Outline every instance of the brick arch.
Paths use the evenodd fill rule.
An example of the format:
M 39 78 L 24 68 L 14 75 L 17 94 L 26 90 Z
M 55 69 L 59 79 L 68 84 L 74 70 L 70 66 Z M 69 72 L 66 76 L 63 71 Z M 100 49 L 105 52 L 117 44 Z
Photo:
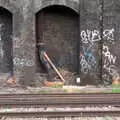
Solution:
M 61 66 L 69 70 L 69 71 L 73 71 L 76 72 L 77 70 L 77 56 L 78 48 L 77 43 L 79 40 L 79 14 L 78 14 L 74 11 L 68 7 L 61 5 L 52 5 L 48 6 L 36 13 L 36 43 L 43 42 L 45 43 L 45 48 L 49 55 L 51 59 L 57 67 L 61 67 Z M 40 66 L 38 51 L 38 47 L 36 50 L 36 66 Z M 39 71 L 40 67 L 36 70 Z
M 54 0 L 48 1 L 50 0 L 46 0 L 42 2 L 41 1 L 40 6 L 37 7 L 35 11 L 35 13 L 37 13 L 43 9 L 44 8 L 51 6 L 57 5 L 67 7 L 71 9 L 78 14 L 79 14 L 79 4 L 78 4 L 73 1 L 69 1 L 68 3 L 68 0 L 63 0 L 65 1 L 61 0 Z
M 10 6 L 0 5 L 0 8 L 2 8 L 11 14 L 15 13 L 14 12 L 13 8 L 9 7 Z

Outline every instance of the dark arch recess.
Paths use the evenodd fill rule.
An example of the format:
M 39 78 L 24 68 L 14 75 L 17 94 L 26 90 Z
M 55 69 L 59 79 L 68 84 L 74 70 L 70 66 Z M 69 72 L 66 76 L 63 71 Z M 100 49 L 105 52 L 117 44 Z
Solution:
M 0 32 L 1 36 L 0 47 L 0 54 L 1 52 L 0 57 L 0 72 L 5 73 L 12 73 L 13 71 L 13 62 L 12 58 L 13 60 L 12 53 L 12 36 L 13 28 L 12 24 L 13 26 L 12 19 L 13 21 L 13 16 L 11 12 L 5 8 L 1 7 L 0 8 L 0 26 L 1 24 Z
M 44 42 L 45 44 L 46 50 L 52 60 L 59 69 L 59 67 L 63 68 L 62 67 L 68 70 L 69 71 L 76 72 L 77 70 L 77 60 L 78 50 L 79 32 L 79 14 L 72 9 L 68 7 L 60 5 L 53 5 L 42 9 L 41 11 L 37 12 L 36 17 L 36 37 L 37 43 L 40 42 Z M 37 65 L 37 66 L 41 66 L 39 64 L 37 61 Z M 38 55 L 38 48 L 36 52 Z M 36 60 L 39 61 L 39 58 Z M 39 70 L 39 67 L 38 68 Z
M 79 14 L 79 3 L 76 5 L 73 1 L 69 1 L 68 3 L 68 0 L 64 0 L 64 5 L 62 1 L 63 0 L 57 0 L 59 1 L 55 0 L 57 1 L 52 1 L 52 2 L 48 0 L 44 0 L 46 1 L 43 1 L 39 7 L 37 7 L 37 10 L 36 8 L 35 13 L 37 13 L 43 9 L 50 6 L 55 6 L 53 5 L 57 6 L 55 5 L 67 7 L 71 9 L 78 14 Z
M 14 14 L 15 13 L 15 9 L 17 9 L 12 6 L 0 5 L 0 9 L 1 9 L 5 10 L 11 14 Z
M 79 15 L 79 13 L 75 10 L 72 8 L 68 6 L 62 5 L 54 4 L 52 5 L 48 5 L 47 7 L 47 5 L 43 7 L 38 11 L 37 10 L 36 15 L 41 11 L 46 9 L 49 8 L 55 7 L 59 7 L 68 8 L 65 10 L 72 12 L 77 15 Z

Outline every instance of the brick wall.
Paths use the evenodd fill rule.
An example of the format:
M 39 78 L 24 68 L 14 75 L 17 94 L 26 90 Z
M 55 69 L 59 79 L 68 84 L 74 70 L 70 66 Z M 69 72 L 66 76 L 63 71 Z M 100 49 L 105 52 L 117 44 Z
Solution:
M 38 39 L 46 44 L 46 49 L 53 62 L 59 67 L 63 66 L 71 71 L 76 71 L 76 68 L 79 62 L 76 57 L 77 45 L 81 46 L 80 47 L 80 62 L 81 70 L 80 74 L 83 85 L 88 84 L 111 83 L 113 78 L 117 76 L 119 77 L 120 70 L 119 67 L 119 53 L 120 49 L 119 45 L 120 33 L 119 25 L 120 17 L 120 2 L 117 0 L 111 0 L 111 2 L 108 0 L 0 0 L 0 6 L 8 10 L 11 13 L 13 21 L 4 11 L 4 15 L 0 14 L 0 20 L 7 19 L 6 26 L 5 28 L 11 28 L 6 30 L 6 37 L 1 38 L 6 40 L 10 37 L 11 31 L 13 31 L 12 40 L 8 45 L 8 40 L 3 42 L 9 46 L 5 49 L 6 57 L 3 64 L 0 58 L 0 72 L 4 71 L 2 65 L 5 67 L 4 72 L 12 69 L 18 81 L 24 81 L 21 83 L 28 85 L 33 80 L 36 75 L 36 55 L 36 40 L 36 34 Z M 11 57 L 10 52 L 13 47 L 13 57 Z M 7 65 L 9 60 L 12 64 L 11 58 L 13 62 L 13 68 L 11 64 Z M 39 69 L 38 56 L 37 58 L 37 65 Z M 75 41 L 80 40 L 80 45 Z M 54 5 L 58 7 L 48 7 Z M 37 19 L 37 25 L 35 24 Z M 7 34 L 8 30 L 10 32 Z M 80 30 L 79 27 L 79 23 L 80 25 Z
M 75 56 L 76 50 L 75 46 L 76 42 L 74 42 L 74 41 L 79 38 L 73 32 L 73 31 L 77 31 L 77 23 L 78 17 L 79 16 L 75 15 L 79 13 L 79 5 L 78 0 L 69 1 L 67 0 L 0 0 L 0 7 L 2 7 L 6 9 L 11 13 L 13 18 L 12 19 L 13 24 L 12 24 L 8 22 L 9 26 L 12 26 L 13 30 L 11 30 L 13 34 L 12 35 L 12 40 L 10 44 L 6 47 L 6 51 L 7 51 L 6 55 L 7 61 L 2 64 L 0 67 L 0 71 L 2 71 L 2 65 L 6 66 L 7 63 L 12 63 L 13 61 L 13 66 L 12 68 L 12 64 L 8 64 L 11 66 L 10 67 L 6 67 L 10 69 L 6 71 L 8 72 L 11 69 L 13 69 L 13 73 L 16 77 L 16 80 L 21 82 L 24 85 L 30 85 L 30 84 L 34 79 L 35 81 L 36 71 L 36 63 L 35 65 L 36 59 L 36 32 L 35 28 L 36 26 L 36 22 L 35 18 L 36 14 L 44 8 L 53 5 L 57 5 L 64 6 L 63 8 L 68 11 L 64 12 L 66 13 L 61 12 L 62 16 L 61 17 L 52 11 L 50 12 L 46 9 L 44 17 L 45 19 L 44 28 L 42 31 L 43 33 L 46 29 L 49 30 L 45 33 L 48 34 L 43 36 L 47 39 L 45 42 L 47 46 L 46 48 L 49 49 L 49 54 L 57 66 L 63 66 L 69 68 L 71 71 L 71 69 L 70 65 L 74 66 L 73 65 L 73 62 L 76 61 L 76 55 Z M 9 54 L 11 50 L 9 49 L 13 49 L 13 53 L 12 57 L 8 58 L 10 54 Z M 55 19 L 56 16 L 60 19 L 56 19 L 61 23 L 59 25 Z M 52 35 L 54 36 L 50 35 L 54 32 L 58 33 L 55 37 L 55 33 Z M 62 52 L 66 52 L 61 54 L 64 56 L 57 55 Z M 59 45 L 63 46 L 61 50 L 58 46 Z M 47 45 L 52 42 L 53 40 L 53 45 Z M 52 24 L 54 29 L 53 30 L 51 26 L 49 25 Z M 76 70 L 76 66 L 75 66 L 72 70 Z M 56 52 L 52 53 L 53 50 L 56 50 Z M 65 9 L 65 6 L 70 8 Z M 51 19 L 49 21 L 45 20 L 47 19 Z M 58 29 L 61 29 L 62 26 L 63 31 Z M 7 16 L 5 12 L 4 16 Z M 13 60 L 10 62 L 10 58 L 11 59 Z M 52 22 L 53 19 L 54 23 L 54 24 Z M 0 13 L 0 17 L 2 17 Z M 39 23 L 40 25 L 43 23 Z M 55 43 L 59 43 L 58 45 Z M 8 47 L 9 50 L 7 50 Z M 67 63 L 65 62 L 68 61 Z M 3 73 L 5 72 L 0 72 Z

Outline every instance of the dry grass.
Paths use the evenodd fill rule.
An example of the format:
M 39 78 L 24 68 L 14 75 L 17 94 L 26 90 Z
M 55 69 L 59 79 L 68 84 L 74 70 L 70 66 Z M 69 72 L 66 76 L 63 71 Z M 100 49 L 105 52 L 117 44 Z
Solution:
M 59 71 L 62 75 L 65 80 L 65 84 L 71 84 L 71 83 L 73 80 L 75 76 L 75 73 L 73 73 L 68 70 L 63 68 L 60 68 L 58 69 Z

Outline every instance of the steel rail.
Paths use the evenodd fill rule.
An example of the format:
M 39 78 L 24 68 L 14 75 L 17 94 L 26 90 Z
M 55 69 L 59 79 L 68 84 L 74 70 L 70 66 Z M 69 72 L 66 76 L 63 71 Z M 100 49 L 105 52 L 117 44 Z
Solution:
M 64 96 L 66 96 L 64 97 L 69 96 L 93 96 L 91 97 L 95 96 L 93 97 L 100 96 L 106 96 L 104 95 L 108 96 L 112 96 L 110 95 L 115 96 L 120 96 L 120 93 L 49 93 L 51 94 L 47 93 L 43 93 L 45 94 L 0 94 L 0 97 L 17 97 L 22 96 L 20 97 L 25 96 L 36 96 L 34 97 L 38 96 L 37 97 L 41 96 L 39 97 L 43 96 L 52 97 L 57 96 L 61 96 L 59 95 Z
M 120 94 L 83 94 L 79 93 L 67 94 L 61 94 L 57 93 L 59 94 L 8 94 L 0 95 L 0 106 L 18 106 L 32 105 L 47 106 L 72 106 L 77 107 L 83 106 L 100 105 L 107 105 L 120 106 Z
M 46 111 L 42 111 L 36 112 L 37 111 L 33 112 L 35 111 L 29 112 L 0 112 L 0 116 L 10 116 L 19 117 L 17 116 L 22 117 L 34 117 L 32 116 L 37 117 L 85 117 L 90 116 L 88 117 L 93 117 L 98 116 L 96 117 L 111 116 L 115 116 L 119 117 L 120 115 L 120 111 L 112 110 L 105 111 L 99 110 L 90 110 L 88 111 L 48 111 L 44 112 Z
M 103 106 L 116 106 L 120 107 L 120 94 L 108 94 L 104 93 L 98 94 L 92 93 L 94 94 L 89 94 L 73 93 L 69 94 L 65 93 L 66 94 L 57 93 L 59 94 L 1 94 L 0 97 L 0 107 L 11 106 L 12 108 L 15 107 L 29 107 L 33 106 L 46 107 L 50 107 L 52 106 L 57 107 L 61 107 L 61 106 L 65 107 L 69 106 L 70 107 L 78 107 L 85 106 L 83 107 L 94 106 L 98 106 L 96 107 Z M 52 117 L 61 117 L 72 116 L 70 117 L 79 116 L 101 116 L 105 115 L 114 116 L 120 116 L 120 110 L 116 109 L 112 110 L 107 110 L 109 111 L 104 110 L 100 110 L 80 111 L 82 110 L 76 111 L 41 111 L 35 112 L 37 111 L 29 112 L 23 112 L 25 111 L 19 112 L 0 112 L 0 116 L 29 116 L 27 117 L 32 116 L 45 117 L 43 116 Z

